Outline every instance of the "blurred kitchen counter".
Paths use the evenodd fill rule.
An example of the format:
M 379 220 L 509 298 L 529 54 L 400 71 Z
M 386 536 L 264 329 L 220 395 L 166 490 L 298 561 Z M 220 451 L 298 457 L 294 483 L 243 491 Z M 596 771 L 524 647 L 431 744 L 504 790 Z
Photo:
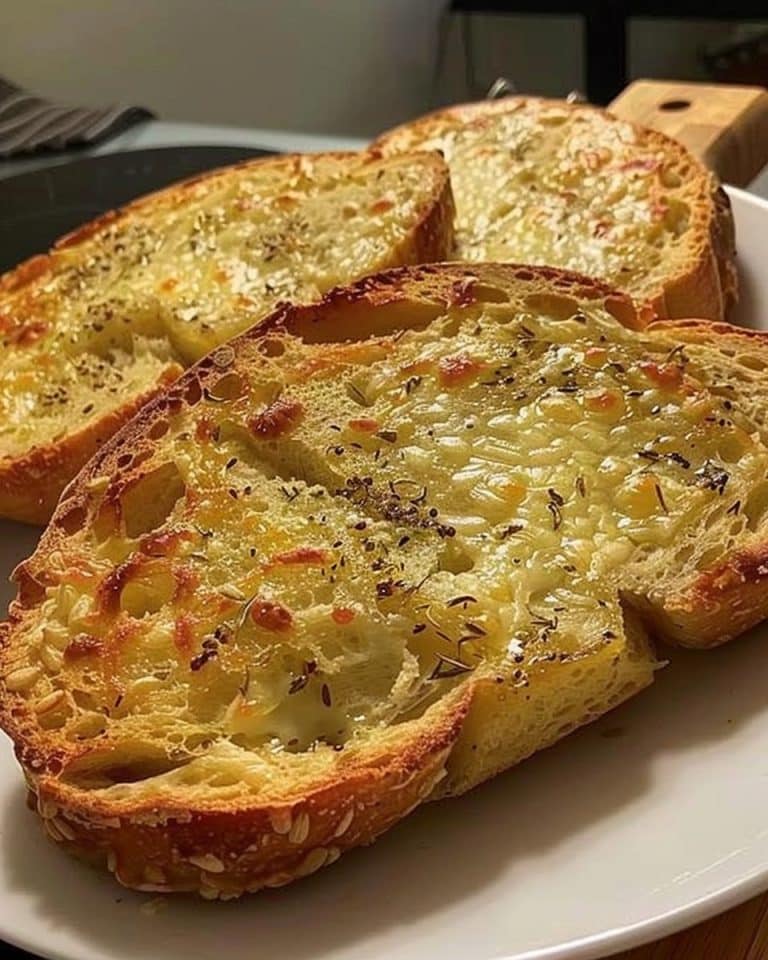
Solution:
M 363 139 L 320 135 L 307 133 L 159 121 L 150 120 L 139 123 L 118 135 L 93 147 L 75 149 L 58 153 L 50 152 L 36 154 L 29 157 L 0 160 L 0 178 L 11 176 L 47 166 L 60 164 L 87 157 L 123 151 L 186 145 L 218 145 L 252 147 L 281 152 L 309 152 L 357 149 L 364 147 L 367 141 Z

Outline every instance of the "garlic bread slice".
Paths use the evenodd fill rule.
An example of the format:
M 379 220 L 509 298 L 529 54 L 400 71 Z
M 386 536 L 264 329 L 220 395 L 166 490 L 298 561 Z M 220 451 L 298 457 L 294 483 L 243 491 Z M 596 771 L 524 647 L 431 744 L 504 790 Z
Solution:
M 657 665 L 648 631 L 668 640 L 705 646 L 728 639 L 765 616 L 768 564 L 746 563 L 765 543 L 768 455 L 758 383 L 768 357 L 765 335 L 735 333 L 729 342 L 713 324 L 656 324 L 642 334 L 632 330 L 633 301 L 593 280 L 553 269 L 499 265 L 442 264 L 390 271 L 331 292 L 316 305 L 281 308 L 262 324 L 204 358 L 105 445 L 66 492 L 36 552 L 14 573 L 20 592 L 1 635 L 2 717 L 50 835 L 69 850 L 108 865 L 122 883 L 145 890 L 196 890 L 208 897 L 231 897 L 309 874 L 354 845 L 369 842 L 425 799 L 461 793 L 605 712 L 650 683 Z
M 456 202 L 458 257 L 471 261 L 511 261 L 564 267 L 598 277 L 648 303 L 659 316 L 722 319 L 737 296 L 733 223 L 728 198 L 711 172 L 681 144 L 656 131 L 639 127 L 592 106 L 536 98 L 509 97 L 500 100 L 452 107 L 418 118 L 382 135 L 374 145 L 387 152 L 441 149 L 449 165 Z
M 386 267 L 445 258 L 452 252 L 453 208 L 447 171 L 439 156 L 426 154 L 383 159 L 377 153 L 333 153 L 266 158 L 215 171 L 140 199 L 81 228 L 61 240 L 49 254 L 31 259 L 0 279 L 0 515 L 35 523 L 46 522 L 63 488 L 89 456 L 147 400 L 195 360 L 260 319 L 281 301 L 312 301 L 333 286 Z

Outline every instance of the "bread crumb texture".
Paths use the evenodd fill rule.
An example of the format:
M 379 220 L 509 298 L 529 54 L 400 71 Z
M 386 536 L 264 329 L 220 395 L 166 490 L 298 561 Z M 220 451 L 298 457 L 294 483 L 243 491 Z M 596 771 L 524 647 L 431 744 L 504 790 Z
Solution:
M 440 149 L 449 165 L 457 207 L 457 246 L 459 259 L 471 261 L 508 261 L 564 267 L 600 278 L 653 304 L 658 311 L 668 316 L 703 316 L 718 321 L 735 293 L 734 254 L 730 208 L 714 176 L 680 144 L 659 133 L 615 118 L 599 108 L 550 100 L 514 97 L 493 102 L 449 108 L 416 120 L 383 135 L 375 145 L 388 152 L 419 149 Z

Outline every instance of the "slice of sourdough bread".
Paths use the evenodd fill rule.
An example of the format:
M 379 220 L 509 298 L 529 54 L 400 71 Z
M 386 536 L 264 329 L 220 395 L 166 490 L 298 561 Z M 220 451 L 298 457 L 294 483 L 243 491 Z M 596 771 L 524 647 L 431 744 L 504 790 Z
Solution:
M 4 347 L 0 363 L 0 515 L 38 523 L 47 521 L 62 489 L 90 455 L 149 398 L 178 376 L 184 366 L 252 324 L 281 301 L 311 301 L 333 286 L 385 267 L 441 259 L 451 252 L 453 207 L 447 170 L 439 156 L 424 154 L 383 159 L 375 153 L 343 153 L 268 158 L 217 171 L 143 198 L 84 227 L 59 242 L 50 254 L 34 258 L 0 279 L 0 332 Z
M 302 877 L 375 837 L 427 798 L 460 793 L 591 720 L 651 683 L 656 664 L 647 626 L 667 640 L 706 645 L 724 641 L 766 615 L 768 566 L 747 560 L 765 554 L 768 462 L 763 381 L 768 352 L 765 334 L 729 333 L 706 321 L 631 331 L 632 301 L 596 281 L 547 268 L 449 264 L 394 270 L 329 293 L 318 305 L 281 308 L 262 325 L 213 352 L 156 399 L 102 449 L 69 488 L 35 554 L 14 573 L 19 589 L 0 647 L 2 725 L 11 737 L 49 834 L 67 850 L 107 864 L 122 883 L 148 891 L 199 890 L 205 897 L 232 896 Z
M 421 149 L 440 149 L 449 163 L 457 208 L 458 256 L 469 261 L 507 260 L 565 267 L 599 277 L 646 302 L 662 317 L 703 317 L 720 321 L 737 295 L 733 223 L 728 198 L 711 172 L 677 142 L 657 132 L 618 119 L 598 108 L 550 100 L 512 97 L 501 100 L 453 107 L 422 117 L 382 135 L 374 146 L 391 153 Z

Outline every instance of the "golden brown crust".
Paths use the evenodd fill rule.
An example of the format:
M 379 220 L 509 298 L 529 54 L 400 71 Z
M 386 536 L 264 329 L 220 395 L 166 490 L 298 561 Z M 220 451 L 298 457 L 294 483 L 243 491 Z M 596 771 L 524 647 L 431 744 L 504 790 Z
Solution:
M 716 212 L 712 230 L 712 244 L 718 267 L 720 287 L 723 300 L 723 319 L 727 320 L 732 309 L 739 300 L 738 275 L 736 264 L 736 250 L 735 225 L 730 200 L 722 186 L 717 185 L 713 198 Z
M 695 342 L 707 342 L 714 336 L 717 340 L 721 337 L 733 337 L 736 341 L 741 340 L 751 341 L 756 344 L 764 344 L 768 338 L 768 334 L 763 330 L 755 330 L 734 325 L 728 323 L 699 318 L 662 318 L 652 321 L 649 325 L 649 329 L 672 333 Z
M 7 293 L 15 292 L 48 273 L 51 265 L 51 254 L 38 254 L 28 259 L 0 277 L 0 292 Z
M 214 900 L 287 884 L 334 862 L 345 850 L 370 843 L 424 800 L 445 775 L 445 762 L 459 732 L 471 700 L 470 689 L 441 709 L 440 715 L 408 742 L 399 741 L 397 750 L 370 755 L 359 761 L 351 758 L 346 770 L 326 783 L 318 783 L 309 793 L 255 806 L 228 805 L 192 810 L 181 807 L 130 809 L 88 802 L 88 798 L 51 777 L 33 778 L 35 806 L 43 818 L 48 836 L 75 854 L 109 868 L 120 882 L 135 889 L 156 892 L 196 891 Z
M 399 252 L 388 266 L 409 265 L 442 261 L 450 259 L 454 245 L 454 227 L 455 205 L 448 170 L 443 166 L 442 186 L 436 202 L 424 208 L 421 219 L 414 230 L 411 248 Z
M 712 173 L 680 143 L 659 132 L 620 120 L 635 130 L 641 144 L 661 151 L 675 163 L 690 183 L 691 213 L 691 263 L 683 270 L 669 276 L 664 285 L 646 296 L 658 316 L 671 318 L 693 316 L 722 321 L 738 295 L 733 222 L 729 199 Z M 533 107 L 556 104 L 564 109 L 601 115 L 608 123 L 617 121 L 609 111 L 593 106 L 546 99 L 514 96 L 493 101 L 463 104 L 435 111 L 385 132 L 373 142 L 372 147 L 387 152 L 418 149 L 420 142 L 435 136 L 442 128 L 451 129 L 465 124 L 491 122 L 493 117 Z
M 670 278 L 661 291 L 650 301 L 659 318 L 700 317 L 717 321 L 723 319 L 724 311 L 717 261 L 711 248 L 705 248 L 693 266 L 683 274 Z
M 718 646 L 738 636 L 768 617 L 768 544 L 760 542 L 750 548 L 741 550 L 714 566 L 701 572 L 690 586 L 669 598 L 663 608 L 654 610 L 651 617 L 666 636 L 673 636 L 681 646 L 701 648 Z
M 382 275 L 372 275 L 347 286 L 331 290 L 319 303 L 297 307 L 287 305 L 277 310 L 249 332 L 247 336 L 260 336 L 272 330 L 284 329 L 310 342 L 329 340 L 359 339 L 361 335 L 360 316 L 353 308 L 358 305 L 362 308 L 392 306 L 392 314 L 383 312 L 376 319 L 377 327 L 368 329 L 369 335 L 380 335 L 400 329 L 406 321 L 409 327 L 418 326 L 434 316 L 434 311 L 426 310 L 422 316 L 413 317 L 414 304 L 432 303 L 436 308 L 443 309 L 458 305 L 467 305 L 483 298 L 483 286 L 497 278 L 502 285 L 539 279 L 559 295 L 572 297 L 576 300 L 603 301 L 614 318 L 630 329 L 641 329 L 658 319 L 649 308 L 635 303 L 629 295 L 618 291 L 600 280 L 560 268 L 522 264 L 471 264 L 456 261 L 393 269 Z M 410 315 L 407 320 L 395 307 L 408 302 Z
M 106 227 L 115 225 L 135 212 L 153 208 L 159 211 L 198 199 L 214 190 L 222 179 L 231 178 L 238 172 L 265 166 L 292 168 L 307 161 L 308 154 L 285 154 L 278 157 L 263 157 L 216 169 L 182 180 L 162 189 L 145 194 L 119 208 L 109 211 L 69 232 L 56 241 L 48 254 L 34 255 L 0 277 L 0 292 L 16 292 L 26 285 L 51 277 L 55 265 L 57 252 L 78 247 Z M 432 252 L 436 258 L 445 256 L 446 242 L 450 248 L 453 209 L 449 173 L 437 155 L 433 164 L 439 176 L 439 191 L 434 207 L 441 208 L 444 204 L 447 209 L 436 209 L 431 205 L 424 208 L 414 230 L 414 249 L 426 255 Z M 343 151 L 326 152 L 322 157 L 339 159 L 365 157 L 372 162 L 378 162 L 384 154 L 372 147 L 366 154 L 359 154 Z

